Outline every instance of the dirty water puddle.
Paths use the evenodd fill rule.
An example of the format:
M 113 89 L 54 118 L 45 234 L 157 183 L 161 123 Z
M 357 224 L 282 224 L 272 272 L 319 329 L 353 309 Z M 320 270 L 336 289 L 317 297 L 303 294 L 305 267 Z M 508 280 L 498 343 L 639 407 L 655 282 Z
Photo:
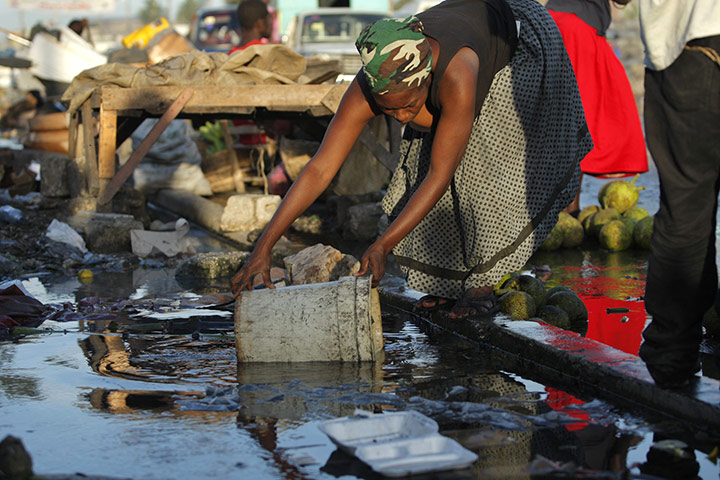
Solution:
M 384 362 L 373 364 L 316 363 L 236 365 L 231 307 L 223 309 L 202 308 L 223 292 L 223 281 L 190 290 L 177 284 L 171 271 L 158 270 L 138 273 L 98 275 L 89 285 L 72 278 L 47 276 L 24 279 L 23 284 L 39 301 L 64 306 L 65 321 L 46 321 L 47 332 L 0 345 L 0 406 L 2 431 L 20 438 L 32 457 L 35 473 L 102 475 L 132 479 L 197 478 L 380 478 L 367 465 L 341 450 L 318 428 L 322 421 L 355 414 L 356 408 L 371 412 L 415 410 L 438 422 L 440 433 L 479 455 L 472 467 L 457 471 L 422 475 L 418 478 L 526 478 L 531 471 L 539 476 L 552 471 L 574 476 L 592 470 L 612 477 L 625 468 L 638 476 L 653 442 L 667 436 L 690 442 L 701 479 L 717 477 L 718 471 L 711 453 L 718 440 L 694 433 L 692 427 L 620 409 L 604 401 L 544 385 L 503 368 L 503 361 L 490 352 L 426 335 L 418 318 L 383 312 Z M 633 273 L 590 267 L 604 264 L 590 252 L 578 257 L 579 262 L 554 263 L 553 274 L 545 281 L 568 284 L 587 299 L 608 297 L 608 291 L 620 292 L 610 305 L 589 306 L 592 315 L 587 334 L 615 335 L 593 326 L 594 310 L 618 323 L 620 333 L 637 328 L 637 284 L 626 276 L 645 278 L 641 268 Z M 628 308 L 624 314 L 606 313 L 608 308 Z M 619 347 L 634 349 L 634 343 Z

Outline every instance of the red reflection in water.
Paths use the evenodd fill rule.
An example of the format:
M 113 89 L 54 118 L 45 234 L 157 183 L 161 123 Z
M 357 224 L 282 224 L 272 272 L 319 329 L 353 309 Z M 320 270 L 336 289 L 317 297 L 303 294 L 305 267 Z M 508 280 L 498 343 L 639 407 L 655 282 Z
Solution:
M 641 334 L 646 324 L 647 320 L 643 299 L 646 279 L 638 276 L 625 275 L 612 269 L 606 269 L 603 277 L 585 276 L 572 280 L 568 286 L 574 290 L 583 301 L 588 311 L 588 328 L 586 337 L 610 346 L 632 355 L 637 355 L 642 339 Z
M 646 314 L 643 300 L 620 300 L 604 297 L 579 295 L 587 307 L 589 320 L 586 337 L 597 341 L 633 355 L 637 355 L 642 339 L 641 335 L 646 322 Z M 616 314 L 612 309 L 618 309 Z M 611 309 L 609 314 L 607 309 Z

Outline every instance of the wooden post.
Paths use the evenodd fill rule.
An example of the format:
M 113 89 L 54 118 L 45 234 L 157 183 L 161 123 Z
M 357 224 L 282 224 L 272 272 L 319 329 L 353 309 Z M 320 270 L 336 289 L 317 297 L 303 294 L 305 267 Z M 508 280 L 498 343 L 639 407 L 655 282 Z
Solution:
M 88 99 L 82 106 L 82 113 L 83 135 L 85 159 L 85 170 L 86 184 L 88 192 L 91 196 L 95 196 L 99 190 L 97 159 L 95 144 L 95 134 L 94 130 L 92 108 Z
M 193 88 L 188 87 L 184 89 L 170 106 L 132 154 L 128 160 L 103 188 L 98 198 L 98 205 L 104 205 L 110 202 L 114 196 L 133 171 L 148 152 L 154 143 L 182 110 L 185 105 L 192 96 L 194 92 Z
M 115 161 L 117 128 L 117 110 L 107 110 L 101 103 L 100 109 L 99 122 L 98 155 L 98 172 L 100 189 L 103 190 L 115 174 Z

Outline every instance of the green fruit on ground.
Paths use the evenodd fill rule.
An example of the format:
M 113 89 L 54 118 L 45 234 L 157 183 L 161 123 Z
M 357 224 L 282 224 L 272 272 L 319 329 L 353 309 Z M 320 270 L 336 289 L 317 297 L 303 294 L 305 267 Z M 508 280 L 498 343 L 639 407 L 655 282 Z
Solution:
M 531 275 L 520 275 L 511 279 L 505 284 L 505 288 L 508 289 L 518 291 L 522 291 L 532 296 L 536 307 L 543 306 L 546 302 L 547 292 L 543 282 L 539 279 Z
M 650 216 L 646 209 L 640 206 L 636 205 L 622 213 L 622 218 L 629 218 L 638 221 L 642 220 L 644 218 Z
M 550 251 L 557 250 L 562 245 L 563 241 L 563 233 L 561 227 L 556 224 L 553 228 L 548 236 L 544 241 L 539 248 L 545 251 Z
M 568 292 L 574 294 L 574 292 L 568 287 L 564 285 L 559 285 L 551 288 L 547 290 L 547 296 L 548 298 L 552 295 L 556 293 L 561 291 Z
M 528 319 L 535 316 L 536 308 L 533 297 L 528 293 L 521 291 L 511 291 L 501 296 L 499 300 L 499 307 L 502 312 L 517 319 Z
M 567 248 L 571 248 L 579 246 L 581 244 L 585 234 L 582 224 L 574 217 L 564 212 L 560 212 L 557 225 L 560 226 L 563 233 L 563 241 L 561 246 Z
M 557 306 L 567 313 L 571 323 L 583 322 L 588 320 L 588 313 L 583 301 L 573 292 L 559 291 L 549 296 L 547 300 L 547 305 Z
M 586 236 L 590 236 L 591 224 L 592 220 L 594 216 L 597 212 L 593 212 L 587 216 L 582 219 L 581 222 L 582 225 Z
M 589 220 L 589 226 L 585 233 L 592 237 L 597 238 L 602 227 L 611 221 L 620 219 L 620 214 L 615 208 L 605 208 L 592 215 Z
M 558 306 L 550 305 L 543 305 L 537 309 L 536 315 L 546 323 L 561 328 L 568 328 L 571 324 L 567 313 Z
M 598 194 L 598 199 L 601 205 L 604 209 L 611 208 L 615 208 L 620 214 L 636 205 L 639 198 L 639 191 L 645 187 L 637 187 L 634 183 L 640 175 L 636 175 L 632 181 L 622 180 L 614 180 L 607 183 L 602 187 Z
M 620 220 L 626 227 L 629 230 L 631 239 L 633 235 L 636 224 L 637 226 L 637 221 L 633 219 L 629 218 L 621 218 Z
M 643 249 L 650 249 L 650 239 L 652 234 L 654 218 L 653 216 L 648 216 L 639 221 L 636 226 L 633 233 L 633 243 L 635 247 Z
M 585 219 L 595 213 L 601 209 L 598 205 L 591 205 L 593 206 L 588 206 L 582 209 L 579 213 L 577 217 L 577 220 L 582 223 Z
M 495 292 L 503 291 L 505 288 L 505 284 L 510 280 L 515 277 L 519 276 L 519 273 L 515 272 L 511 272 L 506 274 L 493 286 L 494 293 Z
M 610 251 L 614 252 L 626 250 L 632 245 L 633 237 L 632 233 L 634 225 L 632 224 L 627 224 L 620 220 L 613 220 L 604 225 L 599 232 L 598 239 L 602 247 Z

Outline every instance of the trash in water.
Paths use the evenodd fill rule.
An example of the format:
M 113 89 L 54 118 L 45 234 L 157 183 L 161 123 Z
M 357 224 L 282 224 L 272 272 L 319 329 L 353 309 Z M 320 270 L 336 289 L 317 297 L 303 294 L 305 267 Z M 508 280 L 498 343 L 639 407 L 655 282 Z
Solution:
M 342 450 L 357 457 L 378 473 L 386 476 L 395 477 L 437 471 L 467 468 L 478 458 L 476 454 L 464 448 L 457 442 L 438 433 L 438 426 L 435 421 L 414 410 L 374 414 L 361 410 L 356 410 L 356 415 L 325 421 L 319 425 L 320 430 L 324 433 Z

